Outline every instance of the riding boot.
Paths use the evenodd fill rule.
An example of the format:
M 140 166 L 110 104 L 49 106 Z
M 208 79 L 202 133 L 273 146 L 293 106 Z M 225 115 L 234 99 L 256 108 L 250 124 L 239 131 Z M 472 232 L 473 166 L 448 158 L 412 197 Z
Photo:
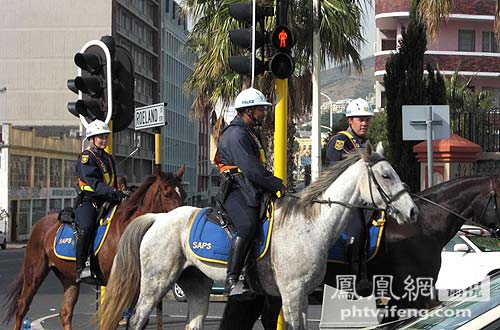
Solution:
M 224 289 L 224 294 L 229 296 L 238 294 L 235 291 L 243 266 L 244 260 L 246 255 L 248 244 L 247 240 L 238 236 L 237 236 L 232 239 L 227 268 L 227 275 L 225 284 Z
M 91 277 L 90 264 L 87 268 L 86 263 L 88 258 L 91 241 L 92 237 L 91 233 L 87 232 L 83 230 L 79 230 L 78 232 L 76 248 L 76 283 L 78 283 L 84 278 Z
M 356 286 L 356 290 L 358 294 L 364 297 L 371 295 L 373 292 L 373 287 L 372 283 L 368 280 L 367 261 L 367 253 L 366 246 L 359 251 L 359 266 L 358 277 L 359 281 Z

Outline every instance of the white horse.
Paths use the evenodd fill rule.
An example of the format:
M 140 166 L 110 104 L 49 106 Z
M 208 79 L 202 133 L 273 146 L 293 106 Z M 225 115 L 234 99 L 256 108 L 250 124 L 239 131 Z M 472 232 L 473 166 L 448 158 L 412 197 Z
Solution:
M 328 250 L 346 228 L 353 208 L 361 203 L 368 203 L 394 213 L 399 223 L 415 222 L 418 215 L 418 209 L 394 170 L 380 153 L 372 152 L 372 147 L 368 146 L 363 153 L 354 153 L 336 165 L 324 171 L 319 178 L 303 191 L 299 199 L 292 199 L 276 211 L 269 252 L 257 262 L 257 271 L 264 290 L 270 295 L 282 295 L 284 318 L 288 329 L 306 329 L 307 296 L 322 282 L 326 270 Z M 189 220 L 200 209 L 186 206 L 163 214 L 147 214 L 137 219 L 128 226 L 121 240 L 108 284 L 104 301 L 99 311 L 100 330 L 115 329 L 125 307 L 137 301 L 135 312 L 130 321 L 130 329 L 139 330 L 145 327 L 150 312 L 178 280 L 187 297 L 189 315 L 186 330 L 202 329 L 204 320 L 208 312 L 209 298 L 213 280 L 223 281 L 226 276 L 226 266 L 198 260 L 189 250 Z

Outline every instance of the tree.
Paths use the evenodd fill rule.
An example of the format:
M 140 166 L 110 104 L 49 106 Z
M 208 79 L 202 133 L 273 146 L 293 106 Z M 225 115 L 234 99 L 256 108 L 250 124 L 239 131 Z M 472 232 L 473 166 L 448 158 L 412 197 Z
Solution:
M 427 43 L 426 36 L 426 30 L 417 13 L 418 0 L 414 0 L 410 12 L 410 22 L 407 28 L 403 33 L 398 52 L 391 55 L 386 65 L 386 73 L 384 79 L 387 102 L 386 110 L 387 114 L 387 132 L 389 148 L 389 158 L 391 162 L 403 181 L 407 182 L 413 191 L 419 190 L 419 167 L 413 152 L 413 146 L 418 142 L 412 141 L 402 141 L 402 105 L 446 104 L 445 83 L 442 76 L 439 72 L 435 72 L 431 65 L 427 65 L 428 77 L 424 78 L 424 55 Z
M 249 85 L 249 78 L 241 76 L 231 71 L 228 65 L 228 55 L 237 55 L 241 50 L 231 45 L 227 34 L 230 29 L 242 28 L 229 16 L 228 5 L 236 0 L 186 0 L 184 3 L 187 13 L 197 21 L 189 35 L 189 44 L 196 52 L 198 56 L 191 76 L 185 84 L 186 90 L 197 93 L 191 110 L 195 116 L 201 117 L 212 111 L 214 105 L 220 100 L 227 106 L 242 88 Z M 322 0 L 321 5 L 320 38 L 321 42 L 321 57 L 323 65 L 328 62 L 354 66 L 359 72 L 363 68 L 358 49 L 364 40 L 361 33 L 361 13 L 359 0 Z M 289 0 L 289 25 L 295 34 L 296 44 L 292 51 L 296 66 L 294 75 L 289 79 L 289 90 L 294 90 L 289 95 L 289 115 L 288 122 L 290 127 L 294 119 L 310 109 L 312 98 L 311 71 L 312 47 L 312 0 Z M 254 82 L 254 86 L 262 90 L 270 99 L 274 99 L 274 85 L 272 76 L 267 72 Z M 271 135 L 273 124 L 273 114 L 269 114 L 263 132 L 268 148 L 272 147 Z M 274 18 L 267 18 L 265 22 L 266 30 L 271 30 L 275 25 Z M 258 1 L 258 5 L 274 5 L 274 1 Z M 288 132 L 289 144 L 293 142 L 293 135 Z M 218 127 L 222 127 L 222 123 L 218 122 Z
M 451 13 L 454 7 L 454 0 L 421 0 L 418 6 L 418 10 L 419 16 L 429 32 L 429 35 L 436 41 L 439 31 L 440 25 L 443 21 L 447 21 L 450 13 Z M 498 39 L 500 42 L 500 0 L 496 0 L 494 28 Z
M 385 90 L 387 99 L 387 124 L 389 148 L 389 158 L 391 162 L 403 181 L 407 183 L 413 191 L 418 190 L 419 186 L 419 167 L 412 150 L 416 143 L 412 141 L 402 141 L 402 105 L 419 104 L 425 104 L 425 85 L 423 77 L 423 60 L 427 42 L 425 28 L 417 15 L 416 10 L 419 0 L 414 0 L 410 12 L 410 22 L 407 28 L 403 33 L 399 46 L 399 52 L 392 54 L 386 65 L 386 73 L 384 77 Z

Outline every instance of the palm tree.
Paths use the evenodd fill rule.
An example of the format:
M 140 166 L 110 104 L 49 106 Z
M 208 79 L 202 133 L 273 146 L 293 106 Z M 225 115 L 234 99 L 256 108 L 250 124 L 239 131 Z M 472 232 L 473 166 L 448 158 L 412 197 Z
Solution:
M 228 4 L 242 0 L 186 0 L 184 4 L 187 12 L 191 17 L 198 18 L 197 22 L 189 36 L 189 44 L 196 50 L 198 57 L 194 67 L 194 72 L 185 85 L 186 89 L 197 93 L 192 108 L 195 115 L 202 116 L 212 110 L 214 104 L 221 100 L 227 104 L 241 89 L 244 85 L 249 83 L 248 78 L 243 78 L 230 70 L 227 63 L 229 55 L 237 55 L 242 51 L 231 44 L 228 37 L 228 31 L 232 29 L 241 28 L 237 22 L 229 16 Z M 327 61 L 342 64 L 351 63 L 359 72 L 362 68 L 360 56 L 357 49 L 364 40 L 360 28 L 360 21 L 361 13 L 359 0 L 322 0 L 321 5 L 320 36 L 321 40 L 321 57 L 324 65 Z M 293 50 L 293 56 L 296 62 L 296 69 L 293 77 L 289 80 L 290 90 L 295 90 L 290 96 L 289 103 L 293 113 L 299 113 L 309 108 L 311 101 L 311 78 L 312 22 L 312 0 L 290 0 L 289 25 L 295 33 L 296 45 Z M 272 95 L 273 83 L 271 74 L 265 74 L 256 81 L 256 85 L 266 91 L 268 95 Z M 267 31 L 271 30 L 275 26 L 274 18 L 267 18 L 264 23 Z M 259 1 L 259 5 L 273 5 L 272 1 Z
M 440 24 L 444 21 L 446 21 L 449 15 L 452 11 L 454 7 L 454 0 L 420 0 L 418 7 L 418 11 L 420 16 L 422 20 L 426 26 L 427 30 L 432 38 L 436 39 L 438 35 Z M 500 0 L 496 0 L 495 17 L 495 30 L 499 39 L 500 35 Z

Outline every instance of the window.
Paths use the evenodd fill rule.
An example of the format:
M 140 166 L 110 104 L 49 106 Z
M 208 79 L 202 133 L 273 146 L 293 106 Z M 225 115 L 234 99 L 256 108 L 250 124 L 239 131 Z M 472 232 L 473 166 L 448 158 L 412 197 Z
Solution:
M 49 213 L 59 213 L 62 208 L 62 200 L 60 199 L 50 199 L 49 204 Z
M 50 187 L 61 187 L 62 185 L 62 160 L 58 159 L 51 159 L 50 162 Z
M 30 187 L 31 169 L 31 157 L 29 156 L 12 155 L 10 163 L 9 175 L 10 185 L 12 187 L 18 188 L 23 187 Z
M 475 51 L 475 31 L 473 30 L 459 30 L 458 33 L 458 51 Z
M 39 200 L 33 200 L 32 203 L 32 225 L 47 214 L 46 200 L 45 199 L 41 199 Z
M 165 12 L 167 13 L 169 12 L 169 8 L 170 2 L 169 0 L 165 0 Z
M 494 32 L 482 32 L 482 51 L 485 52 L 498 52 L 498 45 L 496 35 Z
M 174 20 L 176 19 L 177 11 L 177 3 L 173 2 L 172 18 Z
M 46 188 L 47 184 L 47 158 L 37 157 L 35 157 L 34 176 L 34 187 L 39 188 Z
M 382 51 L 389 50 L 396 50 L 397 46 L 397 39 L 396 30 L 381 30 L 381 39 L 382 37 L 381 44 L 381 49 Z
M 27 235 L 28 233 L 28 223 L 30 215 L 31 205 L 31 200 L 21 200 L 20 204 L 19 213 L 19 224 L 18 231 L 19 235 Z
M 76 161 L 66 160 L 64 162 L 64 187 L 71 187 L 75 186 L 76 174 L 75 176 L 76 166 Z

